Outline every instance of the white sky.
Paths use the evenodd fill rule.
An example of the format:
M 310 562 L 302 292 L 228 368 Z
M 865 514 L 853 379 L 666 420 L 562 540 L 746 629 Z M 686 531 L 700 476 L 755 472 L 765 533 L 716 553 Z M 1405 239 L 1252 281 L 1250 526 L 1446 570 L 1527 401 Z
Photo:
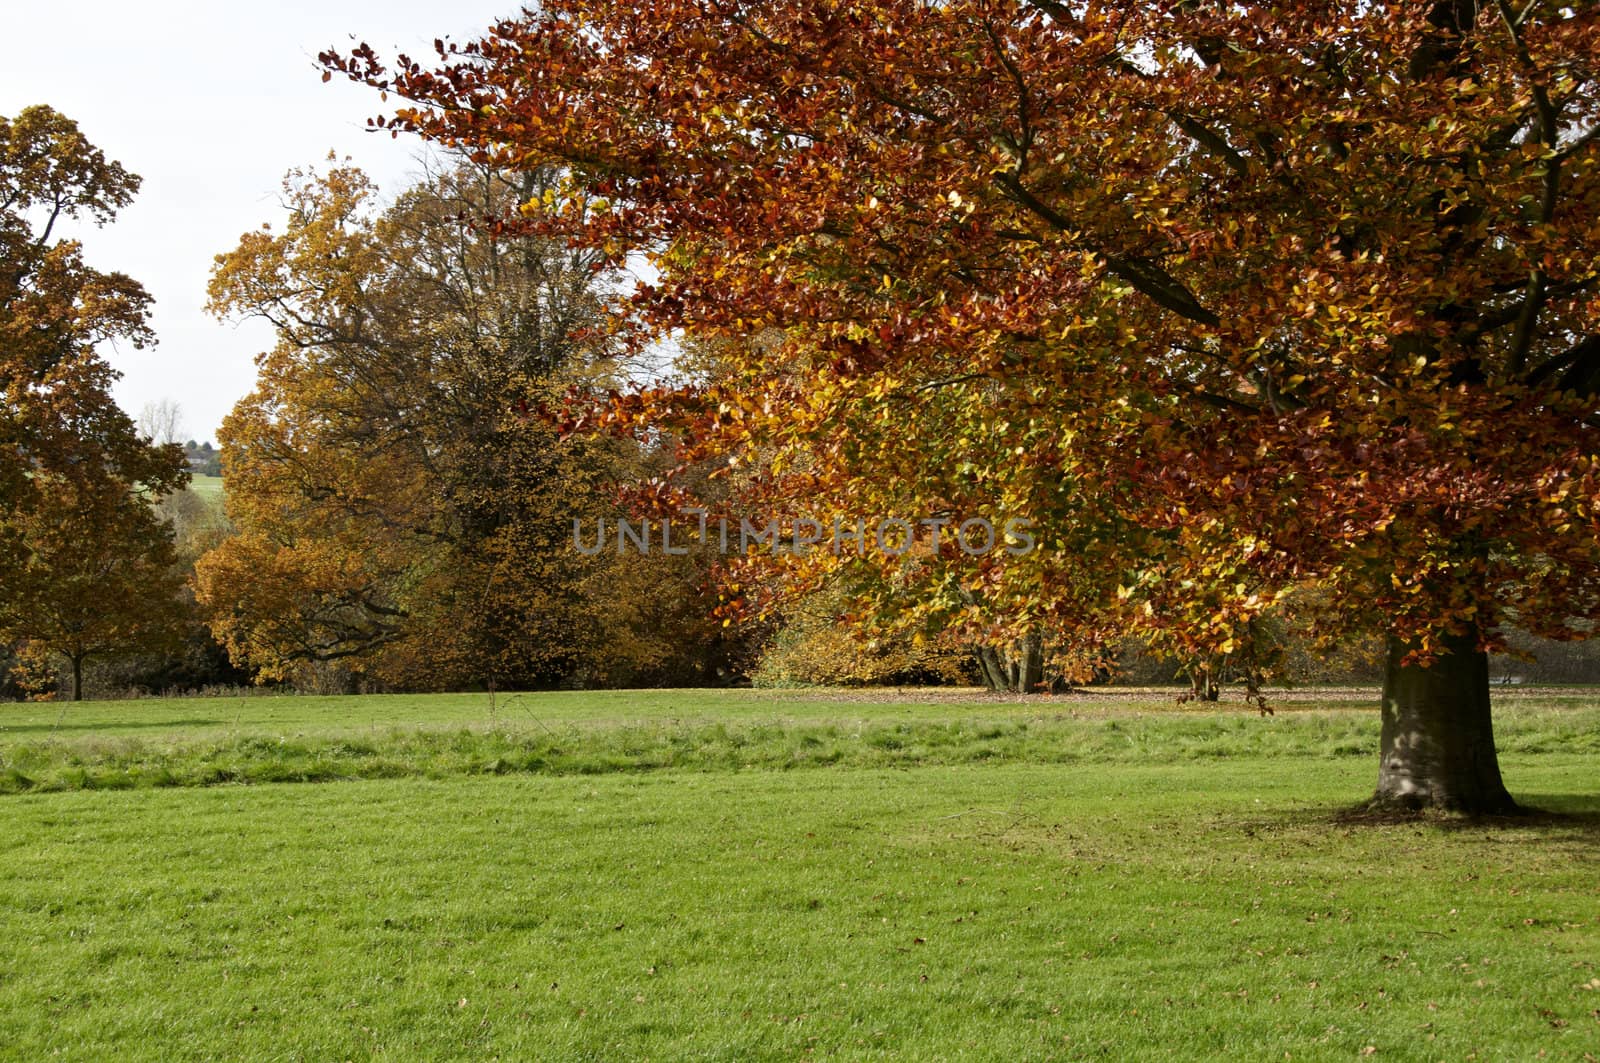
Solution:
M 286 169 L 322 163 L 330 150 L 354 159 L 390 194 L 401 189 L 422 147 L 418 140 L 365 131 L 365 119 L 386 110 L 376 92 L 337 79 L 323 85 L 313 60 L 318 51 L 366 40 L 386 58 L 402 50 L 424 63 L 436 36 L 468 40 L 521 6 L 518 0 L 365 0 L 288 0 L 267 4 L 220 0 L 161 0 L 145 4 L 75 0 L 23 0 L 5 13 L 6 56 L 0 64 L 0 115 L 13 116 L 25 106 L 43 102 L 76 121 L 90 141 L 144 179 L 138 198 L 110 227 L 79 232 L 90 266 L 129 273 L 154 295 L 157 347 L 139 352 L 128 348 L 104 352 L 123 374 L 115 397 L 136 418 L 146 402 L 169 398 L 182 406 L 185 438 L 212 439 L 223 417 L 254 384 L 253 355 L 271 345 L 270 330 L 260 322 L 237 325 L 216 321 L 202 312 L 213 257 L 232 248 L 242 232 L 281 218 L 277 195 Z

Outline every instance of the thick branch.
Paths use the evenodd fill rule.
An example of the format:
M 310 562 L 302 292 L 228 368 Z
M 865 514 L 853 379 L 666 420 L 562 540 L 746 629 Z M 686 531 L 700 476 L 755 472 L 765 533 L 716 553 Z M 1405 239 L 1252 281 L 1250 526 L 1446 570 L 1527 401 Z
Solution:
M 1507 33 L 1513 42 L 1519 62 L 1529 74 L 1538 115 L 1540 139 L 1548 150 L 1554 154 L 1559 141 L 1559 113 L 1539 79 L 1540 73 L 1533 61 L 1519 30 L 1519 19 L 1511 11 L 1505 0 L 1495 0 Z M 1526 293 L 1511 344 L 1508 366 L 1513 377 L 1523 372 L 1536 330 L 1538 316 L 1546 301 L 1547 275 L 1541 267 L 1535 267 L 1530 273 Z M 1553 158 L 1546 162 L 1539 216 L 1539 224 L 1549 225 L 1554 218 L 1559 198 L 1561 162 Z
M 1221 319 L 1202 305 L 1194 294 L 1163 270 L 1113 253 L 1091 248 L 1104 262 L 1109 271 L 1161 306 L 1191 321 L 1214 327 L 1221 323 Z M 1063 233 L 1075 231 L 1068 219 L 1038 198 L 1011 174 L 1001 174 L 997 179 L 1009 197 Z
M 1551 358 L 1533 369 L 1526 377 L 1526 382 L 1530 385 L 1546 384 L 1561 374 L 1559 387 L 1563 390 L 1569 389 L 1582 390 L 1586 379 L 1592 381 L 1600 376 L 1600 334 L 1589 336 L 1562 353 Z

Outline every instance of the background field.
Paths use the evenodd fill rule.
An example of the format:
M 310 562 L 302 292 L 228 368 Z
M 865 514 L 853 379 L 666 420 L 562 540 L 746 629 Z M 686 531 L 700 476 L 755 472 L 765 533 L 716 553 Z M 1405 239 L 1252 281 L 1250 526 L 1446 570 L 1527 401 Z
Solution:
M 193 474 L 187 489 L 199 495 L 220 500 L 223 494 L 223 477 L 200 474 Z
M 1518 692 L 1499 709 L 1506 781 L 1522 799 L 1557 814 L 1507 823 L 1375 822 L 1348 815 L 1374 778 L 1377 713 L 1337 691 L 1281 703 L 1279 716 L 1174 710 L 1168 697 L 1139 693 L 1023 702 L 910 693 L 879 703 L 844 694 L 800 698 L 732 691 L 526 695 L 489 702 L 485 696 L 205 699 L 0 708 L 0 936 L 0 1057 L 97 1059 L 1184 1058 L 1581 1058 L 1600 1044 L 1600 771 L 1600 713 L 1591 694 Z M 238 785 L 265 778 L 367 781 Z

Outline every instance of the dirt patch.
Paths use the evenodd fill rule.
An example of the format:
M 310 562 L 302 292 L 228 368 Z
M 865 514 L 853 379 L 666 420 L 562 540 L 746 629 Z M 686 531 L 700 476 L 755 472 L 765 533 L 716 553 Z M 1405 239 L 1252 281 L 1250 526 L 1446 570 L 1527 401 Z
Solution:
M 1102 687 L 1080 688 L 1057 694 L 1026 694 L 995 692 L 976 687 L 911 687 L 758 689 L 751 692 L 755 697 L 779 701 L 816 701 L 881 704 L 905 703 L 928 704 L 1013 704 L 1041 707 L 1053 704 L 1203 711 L 1237 708 L 1247 709 L 1242 689 L 1225 691 L 1221 700 L 1213 703 L 1178 702 L 1187 688 L 1173 686 L 1165 687 Z M 1305 688 L 1269 688 L 1264 691 L 1271 704 L 1325 705 L 1329 703 L 1378 704 L 1380 691 L 1375 687 L 1309 687 Z
M 912 687 L 755 689 L 749 692 L 753 697 L 782 702 L 829 702 L 875 704 L 919 704 L 1028 705 L 1042 710 L 1053 704 L 1068 708 L 1114 708 L 1153 711 L 1255 711 L 1245 702 L 1243 688 L 1225 688 L 1219 702 L 1179 702 L 1188 688 L 1176 686 L 1146 687 L 1109 686 L 1081 688 L 1058 694 L 997 693 L 980 687 Z M 1374 686 L 1316 686 L 1263 688 L 1269 705 L 1276 709 L 1377 708 L 1381 701 L 1381 688 Z M 1495 704 L 1532 704 L 1570 698 L 1586 698 L 1600 701 L 1600 690 L 1593 687 L 1523 687 L 1497 686 L 1491 691 Z

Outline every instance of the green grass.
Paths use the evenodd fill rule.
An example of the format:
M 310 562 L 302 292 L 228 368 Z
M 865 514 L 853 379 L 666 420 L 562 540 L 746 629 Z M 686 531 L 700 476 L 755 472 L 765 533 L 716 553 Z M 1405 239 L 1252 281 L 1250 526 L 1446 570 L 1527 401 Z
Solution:
M 1235 708 L 1178 711 L 1170 698 L 1141 692 L 1031 701 L 954 700 L 874 702 L 741 691 L 645 691 L 530 694 L 492 699 L 484 695 L 174 699 L 0 707 L 0 794 L 45 791 L 517 774 L 591 775 L 615 772 L 833 769 L 997 764 L 1168 763 L 1243 757 L 1376 757 L 1375 713 L 1358 701 L 1297 701 L 1269 719 Z M 1600 707 L 1568 693 L 1508 699 L 1499 712 L 1498 744 L 1509 752 L 1600 753 Z
M 238 731 L 320 733 L 395 727 L 508 724 L 622 724 L 846 719 L 948 721 L 979 716 L 995 719 L 1205 718 L 1256 719 L 1236 698 L 1210 706 L 1177 705 L 1175 688 L 1106 688 L 1065 696 L 987 698 L 959 690 L 852 691 L 821 689 L 806 692 L 735 689 L 594 691 L 499 694 L 473 693 L 346 696 L 285 695 L 265 688 L 240 696 L 0 704 L 0 745 L 24 735 L 224 734 Z M 1376 689 L 1311 688 L 1271 697 L 1280 719 L 1327 710 L 1375 721 Z M 1526 687 L 1494 692 L 1497 719 L 1525 713 L 1567 713 L 1571 710 L 1600 709 L 1600 694 L 1591 689 Z
M 192 474 L 188 489 L 194 493 L 220 499 L 223 493 L 223 477 L 198 474 Z
M 1376 713 L 1322 706 L 1263 719 L 1239 713 L 1174 712 L 1149 699 L 1022 704 L 788 700 L 746 692 L 526 696 L 488 716 L 486 698 L 281 699 L 0 706 L 0 755 L 9 770 L 33 756 L 31 791 L 0 797 L 0 1057 L 104 1059 L 1284 1059 L 1465 1059 L 1580 1058 L 1600 1045 L 1600 772 L 1600 707 L 1571 698 L 1521 697 L 1499 712 L 1505 775 L 1517 795 L 1557 814 L 1520 823 L 1361 822 L 1341 813 L 1372 787 Z M 185 773 L 211 763 L 251 777 L 370 778 L 326 785 L 202 785 L 226 780 Z
M 936 691 L 914 691 L 899 697 L 821 690 L 804 694 L 746 689 L 597 691 L 502 694 L 492 698 L 487 693 L 344 696 L 291 696 L 262 691 L 236 697 L 167 698 L 71 703 L 0 703 L 0 743 L 22 733 L 91 733 L 99 735 L 150 732 L 193 734 L 282 729 L 323 732 L 378 727 L 503 723 L 560 724 L 706 721 L 723 722 L 789 719 L 889 718 L 946 720 L 979 714 L 999 718 L 1025 718 L 1038 715 L 1085 716 L 1144 711 L 1169 714 L 1177 710 L 1173 692 L 1111 689 L 1075 697 L 993 700 Z M 1358 707 L 1367 703 L 1329 699 L 1289 704 L 1285 709 Z M 1220 711 L 1232 716 L 1245 715 L 1237 702 L 1221 704 Z M 1598 704 L 1600 700 L 1587 695 L 1571 695 L 1575 704 Z M 1544 697 L 1537 704 L 1566 704 Z

